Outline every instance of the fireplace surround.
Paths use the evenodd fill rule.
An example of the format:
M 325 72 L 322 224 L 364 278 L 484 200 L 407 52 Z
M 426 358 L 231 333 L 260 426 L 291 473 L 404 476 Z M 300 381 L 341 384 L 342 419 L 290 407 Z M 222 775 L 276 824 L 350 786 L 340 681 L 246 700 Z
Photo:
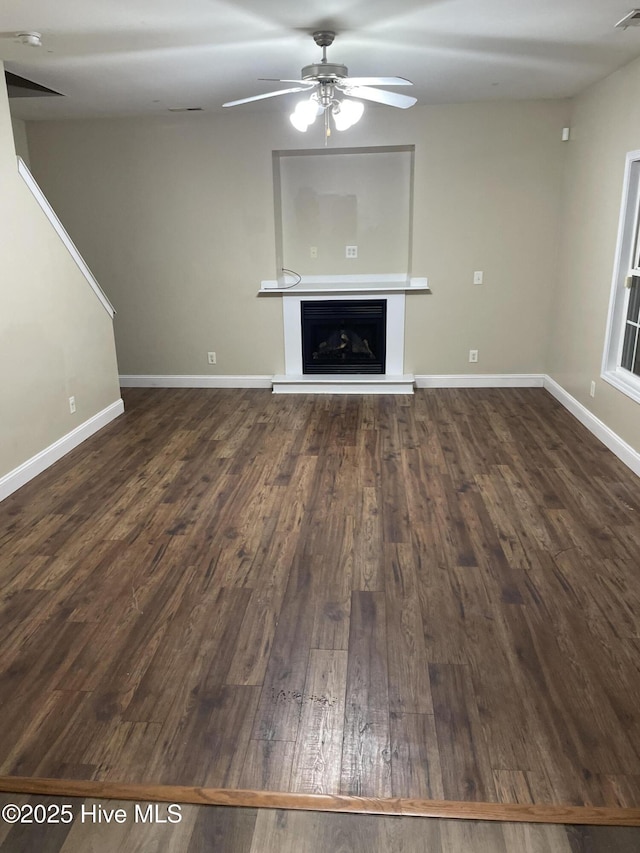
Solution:
M 285 373 L 273 376 L 273 393 L 388 394 L 413 394 L 414 376 L 404 372 L 405 320 L 406 295 L 411 291 L 424 294 L 430 292 L 426 279 L 407 279 L 402 276 L 386 276 L 377 280 L 374 275 L 304 280 L 287 289 L 277 288 L 277 282 L 266 281 L 262 283 L 261 295 L 278 296 L 282 301 L 283 317 Z M 327 372 L 308 373 L 303 370 L 302 302 L 323 303 L 332 302 L 385 303 L 385 319 L 384 326 L 385 352 L 383 373 Z M 366 333 L 358 337 L 367 339 L 367 345 L 373 350 Z

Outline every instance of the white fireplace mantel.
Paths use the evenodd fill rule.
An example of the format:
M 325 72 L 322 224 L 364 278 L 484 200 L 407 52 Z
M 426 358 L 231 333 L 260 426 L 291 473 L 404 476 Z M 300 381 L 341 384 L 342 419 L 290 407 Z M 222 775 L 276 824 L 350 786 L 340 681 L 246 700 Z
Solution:
M 404 373 L 405 325 L 405 311 L 406 293 L 414 290 L 429 291 L 427 279 L 411 279 L 413 286 L 404 276 L 390 279 L 387 275 L 374 282 L 369 275 L 365 283 L 359 276 L 324 277 L 313 280 L 303 279 L 299 284 L 277 290 L 282 296 L 284 339 L 285 374 L 273 376 L 273 393 L 413 394 L 415 376 Z M 353 300 L 355 292 L 363 300 L 384 298 L 386 302 L 386 374 L 369 375 L 365 374 L 303 374 L 301 307 L 302 301 Z M 273 293 L 275 288 L 265 288 Z
M 274 280 L 265 280 L 261 282 L 260 294 L 289 296 L 301 293 L 314 294 L 354 293 L 376 295 L 382 292 L 430 292 L 427 278 L 408 277 L 404 274 L 391 274 L 376 274 L 301 276 L 298 281 L 293 275 L 285 274 L 284 283 Z

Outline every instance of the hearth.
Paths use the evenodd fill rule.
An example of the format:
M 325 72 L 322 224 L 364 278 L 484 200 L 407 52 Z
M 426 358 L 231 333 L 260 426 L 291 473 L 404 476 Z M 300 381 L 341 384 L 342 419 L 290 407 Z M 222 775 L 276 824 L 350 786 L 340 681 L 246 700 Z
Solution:
M 368 300 L 329 300 L 301 302 L 302 345 L 302 365 L 304 374 L 385 374 L 387 299 Z

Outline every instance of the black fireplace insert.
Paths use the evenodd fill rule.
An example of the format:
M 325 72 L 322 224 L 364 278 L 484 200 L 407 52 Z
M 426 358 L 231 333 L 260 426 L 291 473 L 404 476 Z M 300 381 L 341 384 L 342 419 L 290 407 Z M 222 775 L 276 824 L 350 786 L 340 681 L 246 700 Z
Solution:
M 386 299 L 376 300 L 342 300 L 302 301 L 301 306 L 303 371 L 306 374 L 384 374 L 386 353 Z

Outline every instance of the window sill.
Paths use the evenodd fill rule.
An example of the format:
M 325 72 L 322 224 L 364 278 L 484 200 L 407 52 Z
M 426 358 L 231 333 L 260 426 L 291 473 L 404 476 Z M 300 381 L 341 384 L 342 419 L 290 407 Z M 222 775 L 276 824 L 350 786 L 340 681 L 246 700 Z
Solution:
M 632 373 L 621 368 L 607 371 L 601 374 L 601 378 L 626 395 L 638 403 L 640 403 L 640 377 L 637 377 Z

